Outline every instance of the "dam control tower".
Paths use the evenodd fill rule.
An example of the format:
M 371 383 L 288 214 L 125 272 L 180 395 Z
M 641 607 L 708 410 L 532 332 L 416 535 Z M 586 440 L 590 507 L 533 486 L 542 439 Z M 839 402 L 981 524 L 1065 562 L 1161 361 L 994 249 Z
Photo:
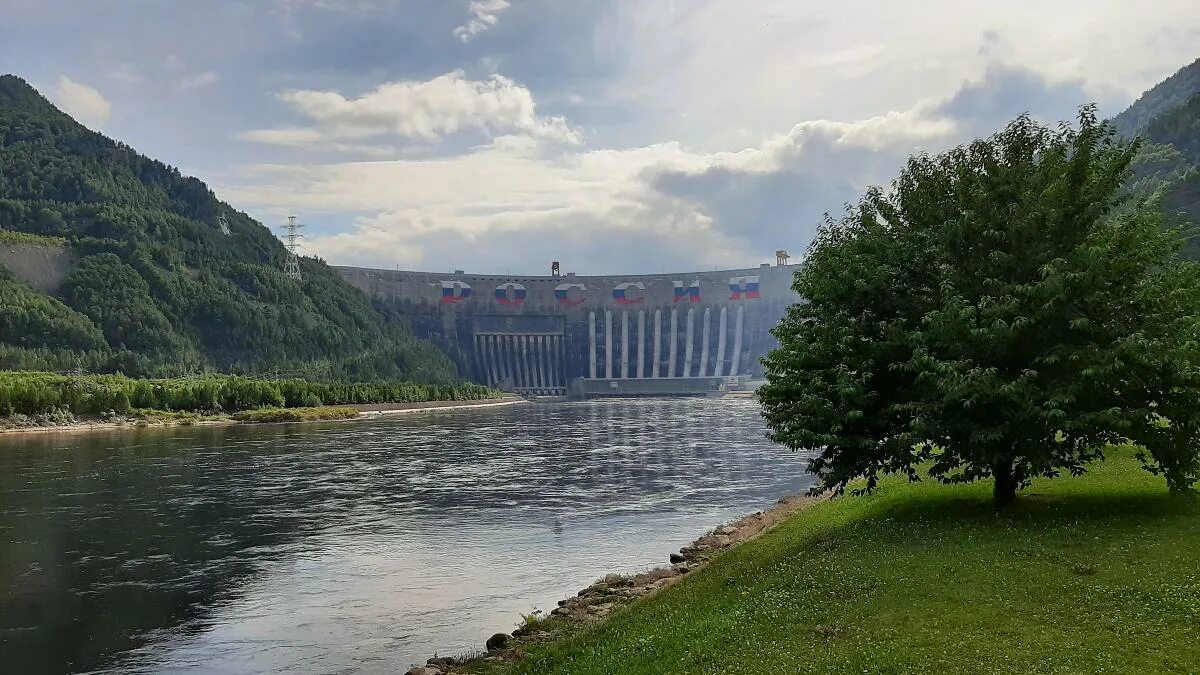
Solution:
M 728 390 L 764 374 L 759 359 L 777 344 L 769 332 L 798 297 L 790 286 L 797 267 L 781 256 L 775 266 L 717 271 L 615 276 L 579 276 L 554 269 L 549 277 L 397 271 L 337 266 L 340 275 L 381 303 L 407 316 L 415 335 L 433 341 L 456 361 L 461 372 L 480 382 L 525 395 L 570 395 L 576 397 L 656 395 L 701 395 Z

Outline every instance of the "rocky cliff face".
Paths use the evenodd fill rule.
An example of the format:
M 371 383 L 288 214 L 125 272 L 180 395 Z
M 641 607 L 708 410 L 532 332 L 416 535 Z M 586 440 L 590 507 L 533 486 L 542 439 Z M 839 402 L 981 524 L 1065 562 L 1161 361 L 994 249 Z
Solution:
M 73 267 L 77 257 L 67 247 L 18 243 L 0 242 L 0 264 L 14 276 L 40 291 L 49 294 L 56 293 L 65 277 Z

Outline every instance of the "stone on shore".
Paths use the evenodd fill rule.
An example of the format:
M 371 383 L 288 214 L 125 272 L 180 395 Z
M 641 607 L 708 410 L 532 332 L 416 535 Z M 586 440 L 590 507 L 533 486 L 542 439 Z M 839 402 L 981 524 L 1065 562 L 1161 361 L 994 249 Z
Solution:
M 505 633 L 497 633 L 488 638 L 485 644 L 485 648 L 489 652 L 505 650 L 508 646 L 510 636 Z
M 607 616 L 614 609 L 615 605 L 614 603 L 607 603 L 588 607 L 588 612 L 594 615 L 601 617 Z

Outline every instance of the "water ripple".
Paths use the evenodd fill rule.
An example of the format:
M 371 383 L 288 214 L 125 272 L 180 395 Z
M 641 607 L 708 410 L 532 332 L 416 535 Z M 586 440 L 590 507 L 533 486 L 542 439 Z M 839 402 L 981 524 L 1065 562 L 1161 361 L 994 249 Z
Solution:
M 661 563 L 668 553 L 720 522 L 807 487 L 802 458 L 770 444 L 753 400 L 613 400 L 511 407 L 305 426 L 186 428 L 85 435 L 6 437 L 0 443 L 0 644 L 12 672 L 396 672 L 433 654 L 479 648 L 485 635 L 513 627 L 522 612 L 546 607 L 608 571 L 634 571 Z

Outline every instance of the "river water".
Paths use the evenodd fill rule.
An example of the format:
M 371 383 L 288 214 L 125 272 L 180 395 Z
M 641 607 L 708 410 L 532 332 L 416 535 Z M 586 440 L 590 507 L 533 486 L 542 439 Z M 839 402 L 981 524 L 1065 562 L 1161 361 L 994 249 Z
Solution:
M 753 399 L 620 400 L 512 406 L 311 425 L 209 427 L 0 436 L 0 662 L 5 672 L 233 672 L 394 673 L 434 655 L 481 648 L 488 634 L 514 629 L 523 611 L 545 610 L 607 572 L 632 572 L 665 563 L 668 554 L 724 520 L 767 507 L 782 495 L 803 491 L 812 481 L 803 473 L 804 457 L 770 444 Z

